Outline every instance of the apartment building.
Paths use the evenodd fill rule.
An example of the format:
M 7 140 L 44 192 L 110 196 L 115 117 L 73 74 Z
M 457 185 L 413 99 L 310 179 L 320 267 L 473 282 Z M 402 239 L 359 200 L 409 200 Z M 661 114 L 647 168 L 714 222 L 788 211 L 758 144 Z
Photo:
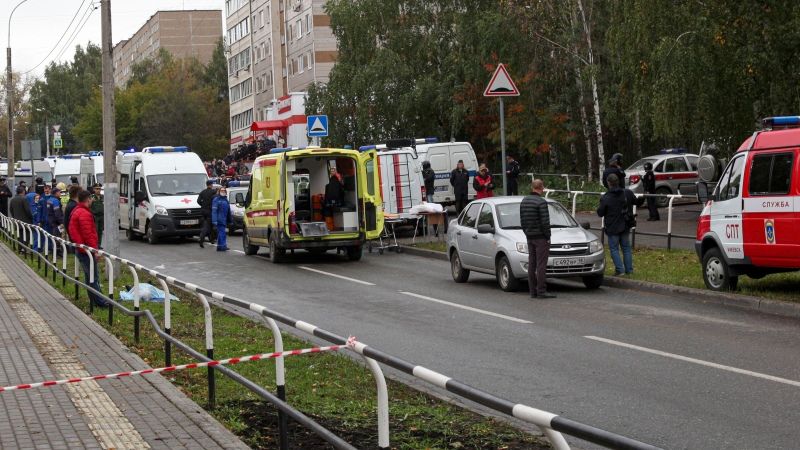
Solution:
M 231 148 L 261 136 L 271 136 L 277 141 L 283 140 L 289 145 L 304 145 L 306 120 L 304 110 L 305 89 L 312 82 L 327 82 L 336 56 L 336 41 L 329 26 L 329 19 L 323 9 L 326 0 L 226 0 L 225 10 L 226 22 L 226 38 L 229 75 L 231 126 Z
M 221 10 L 182 10 L 178 11 L 160 11 L 154 14 L 130 39 L 121 41 L 115 45 L 112 54 L 114 66 L 114 81 L 116 86 L 124 89 L 132 75 L 131 69 L 133 65 L 157 53 L 160 48 L 164 48 L 176 58 L 194 57 L 203 63 L 207 63 L 211 60 L 214 49 L 223 32 L 223 19 Z

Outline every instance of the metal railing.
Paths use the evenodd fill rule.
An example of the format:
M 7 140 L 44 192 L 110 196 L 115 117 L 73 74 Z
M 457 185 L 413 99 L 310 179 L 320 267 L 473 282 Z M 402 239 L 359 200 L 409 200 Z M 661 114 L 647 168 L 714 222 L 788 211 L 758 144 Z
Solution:
M 631 244 L 635 247 L 635 239 L 637 234 L 649 236 L 666 237 L 667 241 L 667 250 L 671 250 L 672 242 L 672 238 L 687 239 L 695 240 L 696 236 L 692 235 L 677 234 L 673 233 L 673 223 L 674 201 L 677 199 L 696 199 L 694 195 L 671 194 L 667 195 L 657 194 L 633 194 L 638 198 L 668 198 L 668 205 L 667 232 L 663 233 L 638 231 L 636 227 L 631 228 Z M 577 200 L 580 195 L 598 196 L 602 196 L 604 192 L 592 192 L 561 190 L 553 190 L 545 189 L 545 198 L 549 198 L 550 194 L 566 194 L 570 197 L 571 205 L 571 214 L 577 221 Z M 604 241 L 605 230 L 604 223 L 604 218 L 601 219 L 601 228 L 591 228 L 602 232 L 600 238 L 602 243 Z M 633 208 L 634 215 L 637 213 L 638 207 L 634 203 Z
M 278 322 L 336 345 L 345 345 L 349 339 L 270 309 L 264 306 L 187 283 L 103 251 L 68 242 L 51 235 L 51 241 L 60 243 L 64 250 L 62 269 L 58 269 L 57 254 L 53 254 L 53 262 L 48 261 L 46 253 L 28 252 L 29 257 L 34 253 L 53 269 L 53 280 L 59 274 L 76 285 L 76 300 L 79 286 L 102 297 L 110 303 L 109 320 L 113 319 L 113 308 L 119 309 L 126 316 L 147 317 L 156 332 L 165 342 L 165 358 L 170 366 L 172 345 L 203 362 L 211 361 L 213 353 L 213 338 L 210 307 L 206 298 L 255 312 L 265 319 L 275 337 L 275 352 L 284 351 Z M 373 374 L 377 386 L 378 448 L 386 449 L 390 446 L 389 427 L 388 391 L 383 373 L 378 362 L 461 397 L 508 416 L 519 419 L 537 426 L 556 450 L 566 450 L 570 448 L 562 433 L 612 449 L 656 449 L 657 447 L 538 409 L 501 398 L 424 367 L 418 366 L 358 341 L 351 349 L 362 357 Z M 134 274 L 137 269 L 157 278 L 165 292 L 165 307 L 164 330 L 160 328 L 150 310 L 139 311 L 139 292 L 134 290 L 134 311 L 126 308 L 113 299 L 113 268 L 110 261 L 116 261 L 129 267 Z M 203 302 L 205 313 L 207 355 L 202 354 L 170 335 L 169 284 L 194 294 Z M 220 366 L 212 367 L 274 404 L 284 413 L 310 429 L 337 448 L 354 448 L 285 402 L 285 376 L 282 358 L 276 358 L 277 397 L 230 369 Z M 77 258 L 74 278 L 66 274 L 66 247 L 85 249 L 88 253 L 99 255 L 106 260 L 108 269 L 109 295 L 98 292 L 78 279 Z M 33 232 L 45 233 L 38 227 L 1 216 L 3 233 L 8 240 L 19 236 L 22 230 L 23 241 L 33 244 Z M 209 367 L 209 397 L 213 396 L 213 372 Z M 90 285 L 93 281 L 94 266 L 90 266 Z M 285 417 L 279 424 L 283 433 L 285 425 Z M 282 433 L 281 448 L 285 448 L 285 439 Z M 138 328 L 138 320 L 134 326 Z

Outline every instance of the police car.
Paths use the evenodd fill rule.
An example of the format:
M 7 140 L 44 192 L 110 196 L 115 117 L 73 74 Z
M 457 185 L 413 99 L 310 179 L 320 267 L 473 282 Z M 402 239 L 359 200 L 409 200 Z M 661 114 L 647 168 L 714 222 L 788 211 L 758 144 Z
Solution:
M 233 218 L 233 224 L 228 227 L 229 234 L 233 234 L 238 230 L 242 230 L 244 226 L 245 207 L 236 204 L 236 194 L 241 193 L 245 196 L 248 190 L 249 181 L 232 181 L 228 183 L 227 194 Z
M 800 235 L 796 229 L 800 212 L 800 116 L 763 118 L 764 129 L 756 132 L 740 146 L 722 173 L 714 190 L 710 194 L 706 182 L 697 182 L 697 199 L 705 205 L 698 222 L 695 246 L 697 254 L 702 263 L 702 274 L 706 286 L 713 290 L 736 290 L 739 276 L 745 275 L 758 279 L 770 274 L 800 270 Z
M 681 194 L 695 195 L 695 183 L 700 180 L 698 173 L 698 165 L 699 155 L 686 153 L 686 149 L 682 148 L 661 149 L 661 154 L 640 159 L 633 164 L 625 171 L 629 189 L 638 194 L 644 194 L 642 178 L 645 173 L 644 164 L 648 162 L 652 163 L 656 181 L 656 194 L 666 195 L 682 193 Z M 658 197 L 657 202 L 658 207 L 666 207 L 669 201 L 668 197 Z

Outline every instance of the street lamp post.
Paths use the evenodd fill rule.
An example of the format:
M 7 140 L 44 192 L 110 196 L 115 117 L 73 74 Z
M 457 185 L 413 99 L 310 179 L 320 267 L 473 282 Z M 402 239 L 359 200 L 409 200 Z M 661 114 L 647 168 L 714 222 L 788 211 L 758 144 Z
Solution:
M 14 140 L 13 117 L 13 90 L 12 65 L 10 39 L 11 31 L 11 19 L 15 10 L 28 0 L 23 0 L 16 5 L 9 16 L 8 25 L 7 69 L 7 98 L 8 128 L 8 146 L 7 150 L 8 170 L 8 175 L 9 183 L 13 186 L 14 180 Z

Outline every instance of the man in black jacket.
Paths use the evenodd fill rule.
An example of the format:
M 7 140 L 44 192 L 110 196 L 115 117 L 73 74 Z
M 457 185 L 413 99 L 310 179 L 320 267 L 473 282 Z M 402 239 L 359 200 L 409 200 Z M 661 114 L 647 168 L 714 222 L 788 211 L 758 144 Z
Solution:
M 604 218 L 604 229 L 607 236 L 610 255 L 615 265 L 615 276 L 620 276 L 624 274 L 630 274 L 634 273 L 632 258 L 631 245 L 629 237 L 630 228 L 623 217 L 626 210 L 633 216 L 633 204 L 642 205 L 643 199 L 639 203 L 632 191 L 619 187 L 619 178 L 613 174 L 608 177 L 609 190 L 601 197 L 597 215 Z M 622 258 L 620 258 L 620 246 L 622 250 Z
M 513 155 L 509 155 L 506 157 L 507 159 L 506 175 L 507 179 L 507 187 L 508 191 L 504 194 L 510 196 L 514 196 L 519 195 L 518 186 L 518 178 L 520 171 L 520 167 L 519 163 L 515 161 Z
M 210 179 L 206 181 L 206 187 L 198 196 L 197 203 L 200 205 L 203 218 L 203 223 L 200 236 L 199 237 L 199 244 L 201 248 L 204 248 L 203 241 L 207 236 L 211 244 L 215 243 L 214 234 L 212 231 L 212 207 L 213 199 L 216 194 L 216 190 L 213 187 L 213 183 Z
M 602 183 L 604 187 L 609 188 L 608 184 L 607 179 L 612 174 L 617 176 L 619 183 L 620 187 L 624 188 L 625 184 L 625 180 L 626 174 L 620 167 L 622 163 L 622 154 L 616 152 L 608 162 L 609 166 L 605 169 L 602 175 Z
M 27 224 L 33 224 L 33 218 L 30 206 L 30 203 L 25 196 L 25 189 L 19 185 L 16 189 L 16 196 L 10 201 L 10 211 L 11 217 Z M 18 248 L 20 253 L 24 253 L 28 252 L 21 246 L 26 245 L 25 239 L 27 231 L 20 228 L 20 235 L 17 237 L 20 245 Z
M 537 179 L 532 182 L 531 189 L 531 195 L 526 196 L 520 204 L 520 220 L 522 229 L 527 239 L 528 255 L 528 280 L 531 298 L 555 298 L 557 296 L 546 291 L 546 270 L 549 254 L 551 233 L 548 203 L 541 195 L 544 189 L 543 180 Z
M 459 160 L 457 164 L 457 168 L 451 172 L 450 183 L 453 187 L 454 191 L 454 197 L 456 210 L 456 214 L 459 215 L 466 206 L 468 201 L 469 172 L 464 167 L 463 160 Z
M 653 164 L 647 161 L 644 165 L 645 173 L 642 177 L 643 187 L 645 194 L 656 194 L 656 179 L 653 170 Z M 647 197 L 649 216 L 648 221 L 657 221 L 661 219 L 658 210 L 657 202 L 655 197 Z
M 6 180 L 4 177 L 0 177 L 0 214 L 8 216 L 8 210 L 9 200 L 12 198 L 13 194 L 9 187 L 6 184 Z

